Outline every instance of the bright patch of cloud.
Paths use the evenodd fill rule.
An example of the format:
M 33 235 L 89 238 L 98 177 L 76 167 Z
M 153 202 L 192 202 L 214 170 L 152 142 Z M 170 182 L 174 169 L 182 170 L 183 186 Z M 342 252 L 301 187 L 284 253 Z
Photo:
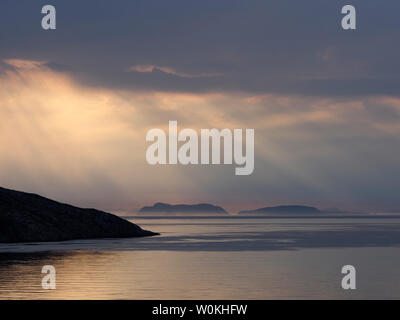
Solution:
M 46 62 L 40 61 L 27 60 L 15 59 L 6 59 L 2 61 L 8 65 L 9 65 L 18 69 L 33 69 L 38 68 L 46 64 Z

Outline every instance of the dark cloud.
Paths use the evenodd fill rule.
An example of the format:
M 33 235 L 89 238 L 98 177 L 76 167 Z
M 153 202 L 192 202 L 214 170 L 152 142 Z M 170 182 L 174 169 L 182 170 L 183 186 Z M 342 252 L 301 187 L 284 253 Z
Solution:
M 288 93 L 323 95 L 399 94 L 399 70 L 400 3 L 395 0 L 388 0 L 377 6 L 375 0 L 355 0 L 351 3 L 356 6 L 358 27 L 357 31 L 343 31 L 340 26 L 341 8 L 347 1 L 312 0 L 308 1 L 255 1 L 235 0 L 217 1 L 148 1 L 80 1 L 73 4 L 69 1 L 19 1 L 3 0 L 0 5 L 0 58 L 16 58 L 45 60 L 56 70 L 68 70 L 87 85 L 147 90 L 186 91 L 194 92 L 215 91 L 238 91 Z M 151 73 L 125 72 L 128 68 L 135 65 L 152 65 L 172 69 L 181 74 L 224 74 L 220 77 L 201 77 L 185 78 L 155 70 Z M 57 5 L 57 31 L 45 31 L 40 28 L 41 6 L 48 3 Z

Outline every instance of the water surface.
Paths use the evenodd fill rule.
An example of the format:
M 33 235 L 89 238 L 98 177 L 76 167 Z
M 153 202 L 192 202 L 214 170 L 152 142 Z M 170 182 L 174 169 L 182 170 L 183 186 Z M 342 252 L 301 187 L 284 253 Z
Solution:
M 46 243 L 0 245 L 0 299 L 307 299 L 355 299 L 400 299 L 400 218 L 361 217 L 355 218 L 232 218 L 228 217 L 166 218 L 135 218 L 129 219 L 145 228 L 163 234 L 157 237 L 143 238 L 86 240 Z M 341 267 L 348 264 L 354 265 L 357 270 L 357 290 L 347 292 L 341 288 Z M 57 271 L 57 290 L 46 291 L 41 288 L 41 269 L 43 265 L 54 265 Z

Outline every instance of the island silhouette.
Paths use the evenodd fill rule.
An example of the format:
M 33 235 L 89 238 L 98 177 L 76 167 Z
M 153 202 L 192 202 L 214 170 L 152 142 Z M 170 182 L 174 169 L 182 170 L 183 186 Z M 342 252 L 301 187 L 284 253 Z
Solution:
M 239 214 L 299 214 L 297 215 L 306 214 L 319 214 L 324 212 L 315 207 L 298 205 L 283 205 L 279 206 L 265 207 L 253 210 L 248 210 L 240 211 Z
M 139 210 L 139 214 L 182 214 L 201 215 L 208 214 L 227 215 L 228 213 L 224 208 L 210 204 L 206 203 L 196 204 L 181 204 L 173 205 L 165 203 L 158 202 L 151 206 L 145 206 Z

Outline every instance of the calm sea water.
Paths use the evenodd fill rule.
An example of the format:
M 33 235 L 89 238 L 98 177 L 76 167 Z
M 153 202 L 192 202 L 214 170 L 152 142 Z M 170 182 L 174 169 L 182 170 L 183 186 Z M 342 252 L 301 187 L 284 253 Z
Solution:
M 0 299 L 330 299 L 400 299 L 400 218 L 302 218 L 204 218 L 131 218 L 130 220 L 149 230 L 160 232 L 161 236 L 151 238 L 71 241 L 45 244 L 0 245 Z M 355 265 L 357 272 L 357 290 L 345 290 L 341 289 L 341 267 L 348 264 Z M 49 291 L 41 289 L 41 270 L 43 265 L 53 265 L 57 271 L 57 289 Z

